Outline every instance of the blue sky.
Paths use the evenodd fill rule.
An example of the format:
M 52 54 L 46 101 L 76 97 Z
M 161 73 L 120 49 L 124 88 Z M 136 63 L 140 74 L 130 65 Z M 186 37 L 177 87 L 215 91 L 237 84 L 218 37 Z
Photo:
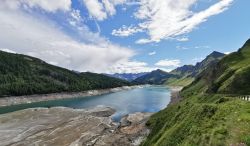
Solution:
M 243 45 L 250 35 L 250 14 L 248 8 L 250 1 L 244 0 L 36 0 L 32 1 L 26 0 L 2 0 L 0 3 L 0 49 L 6 51 L 25 54 L 40 58 L 49 63 L 70 69 L 80 71 L 90 71 L 100 73 L 146 72 L 159 68 L 168 71 L 184 64 L 194 64 L 198 61 L 200 61 L 213 51 L 217 51 L 227 53 L 235 51 Z

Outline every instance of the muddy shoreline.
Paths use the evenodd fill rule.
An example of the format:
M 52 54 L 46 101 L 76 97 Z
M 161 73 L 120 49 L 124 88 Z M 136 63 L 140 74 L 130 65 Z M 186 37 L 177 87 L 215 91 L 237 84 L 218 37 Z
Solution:
M 4 146 L 15 145 L 24 146 L 38 145 L 71 146 L 83 145 L 100 146 L 106 146 L 110 145 L 117 146 L 138 146 L 149 133 L 149 129 L 146 126 L 146 122 L 153 113 L 135 113 L 124 116 L 120 123 L 113 122 L 111 117 L 116 111 L 110 107 L 98 106 L 88 109 L 75 109 L 63 107 L 43 108 L 35 108 L 27 109 L 6 114 L 0 115 L 0 143 Z
M 56 100 L 63 99 L 80 98 L 84 98 L 84 97 L 101 95 L 111 93 L 118 92 L 124 90 L 128 90 L 138 88 L 142 88 L 150 85 L 138 85 L 136 86 L 126 86 L 108 89 L 92 90 L 85 91 L 81 92 L 68 92 L 60 93 L 42 94 L 33 95 L 17 96 L 13 96 L 0 98 L 0 107 L 23 104 L 39 102 L 44 101 Z
M 169 87 L 171 91 L 171 99 L 169 105 L 172 105 L 177 103 L 181 101 L 182 97 L 181 99 L 180 92 L 183 88 L 184 87 L 178 86 L 172 86 L 170 87 Z

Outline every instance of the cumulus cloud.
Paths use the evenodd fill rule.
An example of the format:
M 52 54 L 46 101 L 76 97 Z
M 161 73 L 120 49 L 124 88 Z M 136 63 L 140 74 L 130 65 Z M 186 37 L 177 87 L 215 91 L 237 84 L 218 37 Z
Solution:
M 142 21 L 138 26 L 134 26 L 134 28 L 126 27 L 131 30 L 140 28 L 146 31 L 149 37 L 140 39 L 135 42 L 141 44 L 155 42 L 159 42 L 163 39 L 172 39 L 181 36 L 190 32 L 203 22 L 207 21 L 209 17 L 219 14 L 226 10 L 233 2 L 233 0 L 221 0 L 207 8 L 198 12 L 191 11 L 192 6 L 196 4 L 199 0 L 140 0 L 139 5 L 139 9 L 134 14 L 136 18 Z M 127 32 L 124 26 L 123 29 L 118 29 L 120 35 L 124 33 L 121 31 Z M 179 41 L 187 41 L 187 37 L 182 39 L 179 39 Z M 130 33 L 131 35 L 135 33 Z
M 92 37 L 98 41 L 98 43 L 89 43 L 76 41 L 64 32 L 52 21 L 45 18 L 39 18 L 23 11 L 17 7 L 15 9 L 2 5 L 0 8 L 0 48 L 6 48 L 15 52 L 29 55 L 40 58 L 46 61 L 46 62 L 70 69 L 80 71 L 105 72 L 110 72 L 109 68 L 114 65 L 129 61 L 128 60 L 136 53 L 130 49 L 114 44 L 99 36 Z M 90 35 L 89 38 L 94 35 L 86 29 L 85 34 Z M 77 20 L 80 17 L 76 17 Z
M 160 60 L 156 63 L 155 64 L 156 66 L 169 67 L 179 67 L 181 63 L 181 61 L 177 59 L 173 60 L 165 59 L 164 60 Z

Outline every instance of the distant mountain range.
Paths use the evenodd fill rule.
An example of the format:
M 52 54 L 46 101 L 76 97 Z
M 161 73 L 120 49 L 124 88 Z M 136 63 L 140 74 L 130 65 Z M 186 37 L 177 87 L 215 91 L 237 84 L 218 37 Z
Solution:
M 200 73 L 209 66 L 218 62 L 221 58 L 225 56 L 225 54 L 218 52 L 214 51 L 203 60 L 204 61 L 199 62 L 195 65 L 185 65 L 181 67 L 179 67 L 169 73 L 158 69 L 158 70 L 153 71 L 134 80 L 133 82 L 139 84 L 166 84 L 176 86 L 184 86 L 190 84 L 194 79 Z
M 153 71 L 136 79 L 132 81 L 134 82 L 132 83 L 139 84 L 163 84 L 167 79 L 172 78 L 177 78 L 180 76 L 178 75 L 169 73 L 159 69 L 154 71 Z
M 147 74 L 149 73 L 122 73 L 118 74 L 120 73 L 116 73 L 114 74 L 105 74 L 108 76 L 117 78 L 122 79 L 127 81 L 131 81 L 135 80 L 135 79 Z
M 51 65 L 39 59 L 25 55 L 8 53 L 6 52 L 0 51 L 0 96 L 14 96 L 35 94 L 39 94 L 59 92 L 73 92 L 89 90 L 96 89 L 102 89 L 123 86 L 132 85 L 129 82 L 119 79 L 106 76 L 101 74 L 97 74 L 88 72 L 83 73 L 72 71 L 59 67 Z

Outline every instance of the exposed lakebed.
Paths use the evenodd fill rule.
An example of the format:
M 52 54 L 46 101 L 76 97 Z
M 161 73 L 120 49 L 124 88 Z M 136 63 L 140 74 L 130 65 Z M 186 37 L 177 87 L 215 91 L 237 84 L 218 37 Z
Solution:
M 169 104 L 170 100 L 171 93 L 170 89 L 169 89 L 164 86 L 147 86 L 147 87 L 131 89 L 129 90 L 125 90 L 117 92 L 94 96 L 83 97 L 68 99 L 53 100 L 27 104 L 15 105 L 0 108 L 0 113 L 6 113 L 15 111 L 28 108 L 43 107 L 55 107 L 60 106 L 74 108 L 78 109 L 89 108 L 94 107 L 100 105 L 111 107 L 117 111 L 112 117 L 114 121 L 118 121 L 124 116 L 131 113 L 140 112 L 156 112 L 164 108 Z

